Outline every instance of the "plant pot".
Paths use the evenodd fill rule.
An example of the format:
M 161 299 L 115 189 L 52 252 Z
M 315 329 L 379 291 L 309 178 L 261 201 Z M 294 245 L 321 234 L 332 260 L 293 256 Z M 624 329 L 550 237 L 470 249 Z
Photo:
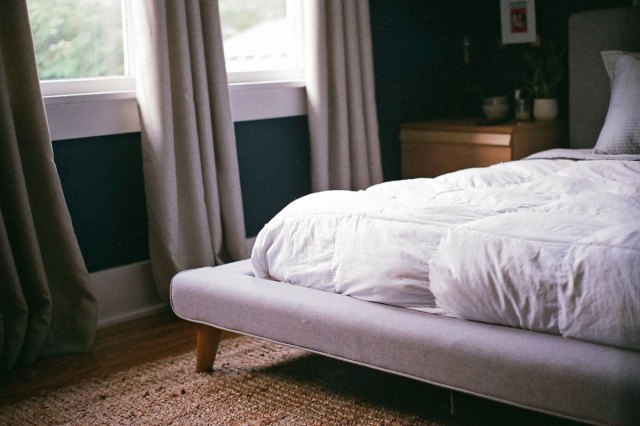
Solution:
M 536 120 L 555 120 L 558 116 L 559 112 L 557 99 L 534 99 L 533 110 L 533 115 Z

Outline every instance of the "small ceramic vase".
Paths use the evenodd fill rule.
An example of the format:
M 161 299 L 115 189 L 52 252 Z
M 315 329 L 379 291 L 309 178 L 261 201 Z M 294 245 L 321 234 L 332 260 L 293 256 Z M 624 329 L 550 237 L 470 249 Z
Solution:
M 536 120 L 555 120 L 558 116 L 558 104 L 557 99 L 534 99 L 533 111 L 533 115 Z

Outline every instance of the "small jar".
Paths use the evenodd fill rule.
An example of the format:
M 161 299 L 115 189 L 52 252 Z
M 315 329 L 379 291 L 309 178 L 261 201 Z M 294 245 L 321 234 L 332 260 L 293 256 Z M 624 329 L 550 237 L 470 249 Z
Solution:
M 527 121 L 531 119 L 531 115 L 530 104 L 528 99 L 522 98 L 518 98 L 514 100 L 514 113 L 516 121 Z

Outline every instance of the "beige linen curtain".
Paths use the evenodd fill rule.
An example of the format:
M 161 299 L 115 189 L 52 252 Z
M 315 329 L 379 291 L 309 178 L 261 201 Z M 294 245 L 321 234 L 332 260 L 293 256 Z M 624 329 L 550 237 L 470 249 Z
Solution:
M 369 6 L 368 0 L 305 0 L 306 57 L 308 113 L 311 141 L 311 168 L 312 190 L 317 191 L 332 189 L 361 189 L 383 181 L 375 99 Z
M 15 367 L 28 366 L 40 354 L 53 354 L 89 350 L 95 335 L 97 309 L 94 298 L 89 291 L 89 277 L 79 250 L 57 173 L 40 90 L 33 44 L 25 0 L 0 1 L 0 373 L 6 373 Z
M 144 171 L 149 227 L 151 265 L 160 295 L 167 301 L 170 281 L 174 274 L 184 269 L 217 264 L 230 259 L 236 260 L 246 257 L 244 224 L 235 138 L 230 106 L 217 0 L 143 0 L 132 2 L 135 33 L 137 95 L 141 118 Z

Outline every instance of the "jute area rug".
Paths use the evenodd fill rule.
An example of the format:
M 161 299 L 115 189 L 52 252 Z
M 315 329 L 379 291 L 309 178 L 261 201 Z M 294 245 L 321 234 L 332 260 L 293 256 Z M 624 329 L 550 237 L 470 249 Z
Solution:
M 0 425 L 54 425 L 59 424 L 82 425 L 158 425 L 162 424 L 187 425 L 409 425 L 496 424 L 542 424 L 555 419 L 480 400 L 481 407 L 472 408 L 469 416 L 450 415 L 450 394 L 447 390 L 260 340 L 244 337 L 222 341 L 214 373 L 193 373 L 195 355 L 190 353 L 144 365 L 108 376 L 57 390 L 46 395 L 34 397 L 0 409 Z M 494 412 L 484 419 L 479 413 Z

